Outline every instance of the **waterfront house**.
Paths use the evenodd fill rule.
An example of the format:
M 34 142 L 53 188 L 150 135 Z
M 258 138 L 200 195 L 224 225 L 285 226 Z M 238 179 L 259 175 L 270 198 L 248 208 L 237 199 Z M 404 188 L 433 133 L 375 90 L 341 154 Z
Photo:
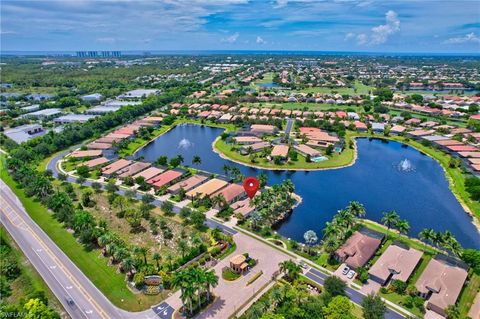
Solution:
M 288 158 L 289 146 L 287 145 L 275 145 L 272 150 L 271 153 L 271 157 L 272 159 L 277 157 L 281 159 L 281 160 L 285 160 Z
M 467 277 L 467 266 L 461 262 L 442 255 L 437 255 L 435 258 L 431 259 L 427 266 L 420 276 L 415 285 L 419 295 L 427 300 L 427 308 L 445 317 L 445 309 L 449 306 L 455 304 L 461 292 Z
M 135 175 L 135 174 L 148 168 L 152 165 L 151 164 L 146 162 L 134 162 L 133 164 L 118 171 L 117 173 L 118 177 L 122 179 L 128 177 Z
M 185 192 L 187 192 L 198 186 L 202 184 L 208 180 L 208 176 L 207 176 L 200 174 L 196 174 L 182 181 L 180 181 L 174 184 L 168 188 L 168 192 L 172 194 L 177 194 L 180 190 L 182 187 Z
M 191 190 L 186 194 L 188 198 L 193 200 L 194 196 L 198 196 L 202 198 L 206 196 L 210 196 L 221 189 L 225 187 L 230 184 L 226 181 L 221 179 L 215 178 L 213 178 L 205 183 Z
M 175 170 L 170 170 L 162 173 L 146 181 L 150 184 L 156 189 L 159 189 L 165 186 L 167 186 L 167 187 L 172 184 L 177 182 L 183 175 L 184 173 L 183 171 Z
M 229 185 L 214 193 L 210 196 L 213 198 L 219 195 L 223 196 L 227 204 L 232 204 L 232 203 L 245 197 L 246 193 L 243 187 L 243 186 L 236 184 L 229 184 Z
M 359 267 L 363 267 L 374 255 L 380 246 L 382 238 L 381 236 L 376 236 L 374 237 L 368 233 L 364 233 L 360 231 L 355 231 L 347 240 L 336 252 L 336 257 L 339 262 L 344 262 L 351 268 L 355 269 Z
M 294 149 L 299 153 L 305 157 L 310 156 L 310 158 L 312 158 L 320 156 L 321 154 L 320 152 L 316 150 L 311 147 L 304 144 L 300 144 L 298 145 L 294 145 Z
M 159 175 L 164 172 L 164 170 L 156 167 L 150 167 L 140 172 L 136 173 L 133 177 L 135 179 L 139 177 L 143 177 L 145 181 L 147 181 Z
M 401 245 L 391 244 L 384 252 L 370 269 L 369 272 L 369 277 L 382 285 L 387 285 L 390 281 L 397 280 L 405 282 L 408 280 L 420 261 L 423 254 L 423 252 L 412 248 L 399 246 Z

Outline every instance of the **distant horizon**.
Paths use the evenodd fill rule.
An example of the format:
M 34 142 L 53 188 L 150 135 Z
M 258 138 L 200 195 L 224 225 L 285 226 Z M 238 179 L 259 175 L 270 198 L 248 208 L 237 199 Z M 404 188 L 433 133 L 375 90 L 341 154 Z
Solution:
M 147 51 L 160 50 L 278 50 L 311 51 L 335 51 L 409 53 L 458 53 L 473 54 L 480 52 L 480 30 L 478 2 L 466 0 L 450 1 L 358 0 L 326 1 L 306 0 L 191 0 L 148 1 L 137 0 L 125 1 L 84 0 L 80 1 L 46 0 L 29 1 L 4 0 L 0 9 L 2 21 L 1 27 L 2 49 L 6 51 L 26 51 L 73 51 L 78 47 L 100 50 L 118 51 L 122 49 Z
M 39 56 L 60 55 L 57 57 L 66 57 L 70 55 L 75 58 L 77 52 L 87 52 L 92 51 L 96 52 L 109 51 L 120 51 L 123 56 L 131 56 L 151 54 L 166 55 L 172 54 L 189 55 L 197 55 L 202 53 L 210 55 L 235 54 L 240 55 L 244 54 L 273 55 L 323 55 L 351 55 L 360 56 L 364 55 L 379 56 L 447 56 L 451 57 L 454 56 L 480 57 L 480 52 L 415 52 L 401 51 L 397 52 L 391 51 L 360 51 L 318 50 L 250 50 L 246 49 L 242 50 L 233 50 L 226 49 L 210 50 L 206 49 L 192 50 L 187 49 L 179 50 L 114 50 L 102 49 L 98 50 L 94 49 L 80 49 L 76 50 L 0 50 L 0 55 L 5 56 L 19 56 L 23 55 L 34 56 Z M 113 57 L 104 57 L 108 59 Z

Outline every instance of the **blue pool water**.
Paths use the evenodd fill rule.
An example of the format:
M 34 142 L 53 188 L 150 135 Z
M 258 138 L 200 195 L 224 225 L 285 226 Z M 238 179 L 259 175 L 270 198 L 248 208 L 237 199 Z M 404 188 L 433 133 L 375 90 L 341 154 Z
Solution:
M 279 183 L 288 177 L 295 185 L 296 191 L 303 199 L 302 204 L 296 208 L 290 218 L 282 223 L 278 229 L 280 234 L 302 242 L 305 230 L 313 229 L 320 236 L 326 222 L 331 220 L 333 215 L 353 200 L 359 201 L 365 205 L 368 219 L 380 221 L 384 211 L 395 210 L 402 218 L 407 219 L 411 227 L 410 235 L 415 236 L 424 228 L 432 228 L 438 231 L 450 230 L 464 247 L 480 248 L 480 234 L 472 223 L 471 217 L 466 214 L 450 190 L 441 166 L 431 158 L 404 144 L 373 139 L 362 138 L 357 140 L 358 158 L 355 164 L 346 168 L 320 171 L 272 171 L 264 170 L 268 177 L 269 184 Z M 222 133 L 222 129 L 185 124 L 176 127 L 158 138 L 137 152 L 137 156 L 144 156 L 145 160 L 152 161 L 162 155 L 173 157 L 180 154 L 186 159 L 184 164 L 191 165 L 192 156 L 199 155 L 202 160 L 200 169 L 223 174 L 222 168 L 224 164 L 238 167 L 246 176 L 259 174 L 262 170 L 248 167 L 223 159 L 212 150 L 211 143 Z

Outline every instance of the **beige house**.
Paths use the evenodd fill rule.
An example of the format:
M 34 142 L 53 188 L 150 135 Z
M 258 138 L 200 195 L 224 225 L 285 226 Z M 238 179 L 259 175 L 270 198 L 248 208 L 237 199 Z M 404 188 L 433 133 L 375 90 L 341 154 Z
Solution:
M 243 255 L 235 255 L 237 256 L 233 256 L 230 260 L 230 267 L 232 270 L 233 271 L 237 273 L 244 273 L 247 269 L 248 271 L 248 265 L 246 261 L 246 257 Z
M 445 309 L 449 306 L 455 304 L 461 292 L 467 277 L 467 267 L 454 260 L 442 255 L 438 255 L 431 260 L 417 281 L 415 286 L 420 296 L 427 299 L 427 308 L 445 317 Z

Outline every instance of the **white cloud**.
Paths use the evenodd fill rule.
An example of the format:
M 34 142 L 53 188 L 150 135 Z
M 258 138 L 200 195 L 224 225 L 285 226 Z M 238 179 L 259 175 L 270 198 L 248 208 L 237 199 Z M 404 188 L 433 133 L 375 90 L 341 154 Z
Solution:
M 350 32 L 346 34 L 344 40 L 347 41 L 355 37 L 355 33 L 351 32 Z
M 356 40 L 358 44 L 359 45 L 363 45 L 367 44 L 368 40 L 368 39 L 367 35 L 362 33 L 363 34 L 359 34 L 356 36 Z
M 372 31 L 370 35 L 363 33 L 356 34 L 352 32 L 348 33 L 345 37 L 345 40 L 350 40 L 355 38 L 358 45 L 377 45 L 385 43 L 391 36 L 400 31 L 400 21 L 396 12 L 389 10 L 385 15 L 386 23 L 372 28 L 371 31 Z
M 394 11 L 390 10 L 386 13 L 386 24 L 382 25 L 372 28 L 372 32 L 371 39 L 372 44 L 382 44 L 386 42 L 390 36 L 400 31 L 400 21 L 397 14 Z
M 259 44 L 263 44 L 267 42 L 262 38 L 263 37 L 258 36 L 256 38 L 256 43 Z
M 222 37 L 221 42 L 234 43 L 236 42 L 240 35 L 238 32 L 235 33 L 225 38 L 223 38 Z
M 480 39 L 474 32 L 467 34 L 464 36 L 450 38 L 443 43 L 450 44 L 454 44 L 471 43 L 475 43 L 480 44 Z

